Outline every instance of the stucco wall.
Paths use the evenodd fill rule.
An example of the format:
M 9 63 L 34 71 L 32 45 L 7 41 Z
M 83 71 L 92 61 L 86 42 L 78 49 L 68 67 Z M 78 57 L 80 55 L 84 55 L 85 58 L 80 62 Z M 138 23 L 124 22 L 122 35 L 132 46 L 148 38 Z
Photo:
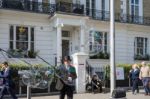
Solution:
M 9 25 L 18 25 L 33 26 L 35 30 L 35 49 L 37 51 L 39 51 L 39 55 L 45 59 L 49 62 L 53 64 L 54 64 L 54 54 L 56 54 L 55 49 L 56 49 L 55 45 L 56 39 L 56 31 L 50 23 L 48 17 L 48 15 L 44 14 L 29 13 L 25 12 L 13 11 L 5 10 L 1 10 L 0 17 L 0 47 L 6 50 L 10 49 L 9 48 Z

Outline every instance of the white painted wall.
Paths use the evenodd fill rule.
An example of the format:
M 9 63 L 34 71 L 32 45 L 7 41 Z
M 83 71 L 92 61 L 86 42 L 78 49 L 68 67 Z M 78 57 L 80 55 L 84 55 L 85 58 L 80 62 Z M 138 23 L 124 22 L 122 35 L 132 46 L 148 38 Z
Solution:
M 9 11 L 1 10 L 0 17 L 0 47 L 6 50 L 10 49 L 9 48 L 9 25 L 19 25 L 34 26 L 35 28 L 35 50 L 39 51 L 39 55 L 45 59 L 52 64 L 54 64 L 54 57 L 56 46 L 55 48 L 56 36 L 56 32 L 52 27 L 54 26 L 50 26 L 50 21 L 49 23 L 48 15 L 40 14 L 30 13 L 14 11 Z
M 119 64 L 130 63 L 134 63 L 134 38 L 137 37 L 147 37 L 148 39 L 148 51 L 150 55 L 150 30 L 148 26 L 140 25 L 130 24 L 126 24 L 116 23 L 115 41 L 115 45 L 116 49 L 115 47 L 116 57 L 116 63 Z M 89 24 L 93 24 L 94 30 L 99 31 L 108 32 L 108 38 L 109 36 L 109 23 L 105 22 L 90 21 Z M 108 40 L 109 45 L 108 43 L 109 47 L 110 45 L 110 44 Z M 107 39 L 109 40 L 109 38 Z
M 48 15 L 42 14 L 28 13 L 24 12 L 10 11 L 5 11 L 1 10 L 0 17 L 0 47 L 7 50 L 9 47 L 9 26 L 10 24 L 21 25 L 25 25 L 34 26 L 35 28 L 35 49 L 40 51 L 39 55 L 46 59 L 47 60 L 51 63 L 54 64 L 54 58 L 56 55 L 56 48 L 57 50 L 56 43 L 56 30 L 51 27 L 55 26 L 52 21 L 50 22 L 48 18 Z M 134 61 L 133 56 L 134 58 L 134 38 L 138 36 L 141 37 L 147 37 L 148 39 L 148 51 L 150 55 L 150 29 L 148 26 L 140 25 L 128 24 L 116 23 L 116 42 L 115 40 L 116 46 L 116 50 L 115 48 L 116 55 L 116 59 L 117 63 L 121 64 L 124 63 L 133 63 Z M 64 27 L 61 29 L 64 30 L 69 29 L 72 35 L 71 39 L 72 45 L 72 50 L 70 54 L 77 53 L 80 49 L 80 35 L 79 37 L 80 31 L 80 25 L 79 23 L 82 18 L 80 19 L 77 15 L 77 19 L 76 16 L 72 17 L 69 15 L 70 16 L 60 18 L 64 24 Z M 108 32 L 108 38 L 109 36 L 109 22 L 106 22 L 89 19 L 90 20 L 86 20 L 85 31 L 85 50 L 87 53 L 88 49 L 88 42 L 89 30 L 92 26 L 95 30 L 104 32 Z M 72 28 L 70 28 L 66 27 L 66 29 L 65 26 L 68 26 Z M 109 41 L 108 40 L 108 45 L 109 46 Z M 108 51 L 109 51 L 109 47 L 108 47 Z M 14 16 L 16 17 L 11 17 Z

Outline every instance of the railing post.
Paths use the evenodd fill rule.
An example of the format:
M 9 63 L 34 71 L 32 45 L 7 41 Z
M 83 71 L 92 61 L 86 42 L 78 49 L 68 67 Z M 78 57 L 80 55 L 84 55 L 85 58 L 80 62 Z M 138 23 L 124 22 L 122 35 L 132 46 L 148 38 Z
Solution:
M 48 83 L 48 92 L 49 94 L 51 90 L 50 89 L 50 83 Z
M 29 84 L 28 83 L 27 90 L 27 99 L 31 99 L 31 88 Z
M 19 95 L 23 94 L 22 93 L 21 81 L 19 79 Z

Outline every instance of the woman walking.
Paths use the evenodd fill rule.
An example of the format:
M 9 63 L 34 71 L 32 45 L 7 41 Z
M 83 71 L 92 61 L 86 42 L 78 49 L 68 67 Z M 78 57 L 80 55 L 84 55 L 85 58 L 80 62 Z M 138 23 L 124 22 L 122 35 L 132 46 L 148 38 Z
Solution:
M 138 89 L 139 81 L 139 75 L 140 71 L 137 64 L 133 64 L 132 66 L 132 70 L 130 71 L 132 82 L 132 93 L 134 94 L 139 93 L 139 87 Z M 137 90 L 137 91 L 136 92 L 136 90 Z

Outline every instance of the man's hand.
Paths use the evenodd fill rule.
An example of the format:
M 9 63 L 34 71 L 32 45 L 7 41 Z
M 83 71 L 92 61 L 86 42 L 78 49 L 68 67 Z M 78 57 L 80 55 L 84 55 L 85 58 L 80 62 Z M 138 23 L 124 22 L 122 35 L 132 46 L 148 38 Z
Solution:
M 68 81 L 71 82 L 72 82 L 72 77 L 68 77 Z

